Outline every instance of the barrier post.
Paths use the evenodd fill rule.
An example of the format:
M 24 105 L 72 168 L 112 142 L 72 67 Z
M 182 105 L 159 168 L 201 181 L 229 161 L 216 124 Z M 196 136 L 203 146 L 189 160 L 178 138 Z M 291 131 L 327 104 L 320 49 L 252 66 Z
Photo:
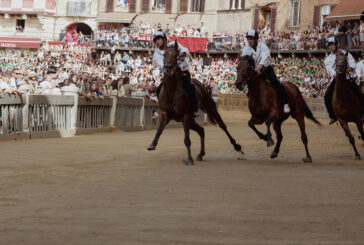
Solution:
M 23 132 L 29 132 L 29 96 L 31 96 L 27 93 L 25 97 L 25 102 L 22 106 L 22 115 L 23 121 L 22 119 L 23 128 L 22 126 Z
M 111 128 L 115 128 L 115 119 L 116 115 L 117 103 L 117 97 L 115 96 L 113 96 L 111 97 L 113 101 L 112 102 L 112 106 L 110 112 L 110 126 Z

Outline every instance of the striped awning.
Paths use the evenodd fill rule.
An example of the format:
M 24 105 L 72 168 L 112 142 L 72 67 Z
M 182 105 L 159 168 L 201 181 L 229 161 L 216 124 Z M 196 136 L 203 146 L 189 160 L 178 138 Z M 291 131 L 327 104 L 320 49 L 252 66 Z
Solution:
M 40 48 L 41 43 L 41 39 L 39 38 L 30 38 L 4 37 L 0 37 L 0 48 Z
M 363 15 L 364 11 L 364 1 L 362 0 L 341 0 L 338 4 L 330 13 L 326 18 L 327 21 L 343 20 L 358 19 Z

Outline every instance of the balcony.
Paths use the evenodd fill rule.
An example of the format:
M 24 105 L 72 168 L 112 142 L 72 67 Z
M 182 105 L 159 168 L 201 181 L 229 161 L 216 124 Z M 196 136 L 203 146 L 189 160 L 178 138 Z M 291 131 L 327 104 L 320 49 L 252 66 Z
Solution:
M 67 15 L 70 16 L 87 16 L 91 15 L 91 1 L 88 1 L 82 0 L 80 1 L 68 1 L 67 4 Z

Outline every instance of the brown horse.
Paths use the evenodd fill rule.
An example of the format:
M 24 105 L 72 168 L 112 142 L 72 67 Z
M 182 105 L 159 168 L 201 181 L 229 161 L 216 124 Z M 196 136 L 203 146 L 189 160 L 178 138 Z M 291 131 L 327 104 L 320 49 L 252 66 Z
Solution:
M 190 128 L 199 134 L 201 141 L 201 150 L 197 157 L 197 161 L 202 161 L 203 157 L 205 154 L 205 146 L 204 139 L 205 137 L 204 128 L 197 124 L 190 109 L 189 95 L 183 85 L 182 76 L 183 76 L 182 72 L 177 63 L 179 56 L 177 41 L 174 47 L 171 47 L 166 50 L 164 56 L 164 67 L 163 86 L 159 95 L 159 116 L 160 122 L 154 139 L 151 145 L 146 149 L 151 150 L 155 150 L 160 136 L 168 123 L 172 120 L 183 123 L 184 131 L 185 135 L 184 142 L 187 148 L 188 156 L 187 165 L 193 165 L 194 163 L 191 154 L 191 143 L 189 133 Z M 218 123 L 219 127 L 225 132 L 234 148 L 237 151 L 241 151 L 241 147 L 230 134 L 220 115 L 219 114 L 215 103 L 206 89 L 197 79 L 191 79 L 195 87 L 196 94 L 199 101 L 199 108 L 208 114 L 209 118 L 212 123 Z
M 356 147 L 354 138 L 352 135 L 347 122 L 354 122 L 356 125 L 361 135 L 362 140 L 364 141 L 363 122 L 361 116 L 361 106 L 359 98 L 355 95 L 350 85 L 350 81 L 346 79 L 347 63 L 347 59 L 348 51 L 345 55 L 340 52 L 336 54 L 336 79 L 332 102 L 333 111 L 337 118 L 346 135 L 349 139 L 349 141 L 353 148 L 355 153 L 355 160 L 360 160 L 360 156 L 358 152 Z
M 312 162 L 312 159 L 309 153 L 307 144 L 308 144 L 307 136 L 305 130 L 305 123 L 304 118 L 305 116 L 319 125 L 321 125 L 314 117 L 304 100 L 298 88 L 293 84 L 289 82 L 282 83 L 283 86 L 288 96 L 288 100 L 291 110 L 291 114 L 285 112 L 284 114 L 282 101 L 277 95 L 273 87 L 269 82 L 262 79 L 254 69 L 254 59 L 250 56 L 245 56 L 240 59 L 237 69 L 237 76 L 236 85 L 239 90 L 243 90 L 243 89 L 247 83 L 250 96 L 249 97 L 248 105 L 252 116 L 248 123 L 248 124 L 260 138 L 267 141 L 267 147 L 274 145 L 274 142 L 271 137 L 270 126 L 273 122 L 273 127 L 276 133 L 277 143 L 274 150 L 271 155 L 271 159 L 277 157 L 279 152 L 280 146 L 283 138 L 281 130 L 282 123 L 291 115 L 298 123 L 301 133 L 301 138 L 305 147 L 306 154 L 306 158 L 303 159 L 304 162 Z M 267 128 L 267 134 L 264 135 L 256 129 L 255 124 L 263 124 L 265 121 Z

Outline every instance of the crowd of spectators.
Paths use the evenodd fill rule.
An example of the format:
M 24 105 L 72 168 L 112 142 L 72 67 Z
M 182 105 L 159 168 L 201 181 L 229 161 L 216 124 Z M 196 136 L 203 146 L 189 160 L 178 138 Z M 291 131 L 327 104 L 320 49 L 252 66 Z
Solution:
M 217 32 L 209 33 L 203 23 L 198 27 L 194 27 L 189 25 L 183 27 L 179 25 L 173 28 L 168 25 L 162 26 L 160 23 L 151 25 L 141 22 L 137 25 L 125 26 L 118 26 L 114 24 L 102 25 L 99 26 L 98 33 L 96 40 L 98 46 L 117 47 L 152 48 L 152 35 L 158 30 L 162 30 L 170 37 L 199 37 L 208 38 L 208 50 L 213 51 L 239 50 L 247 44 L 245 33 L 239 32 L 234 34 L 226 32 L 220 33 Z M 321 27 L 313 27 L 303 31 L 281 32 L 272 32 L 269 25 L 259 28 L 260 36 L 260 41 L 266 42 L 269 47 L 273 50 L 315 50 L 326 49 L 326 39 L 331 36 L 335 36 L 340 48 L 348 49 L 364 47 L 364 25 L 363 20 L 356 20 L 352 21 L 347 21 L 342 24 L 338 22 L 334 23 L 326 23 Z
M 156 90 L 160 83 L 162 75 L 160 69 L 154 65 L 151 56 L 133 55 L 126 51 L 122 52 L 118 51 L 112 52 L 103 51 L 99 53 L 92 47 L 77 45 L 50 45 L 46 43 L 36 52 L 23 50 L 0 51 L 0 92 L 12 94 L 52 94 L 59 95 L 71 88 L 91 100 L 96 97 L 104 98 L 106 96 L 145 96 L 156 100 Z M 285 58 L 279 56 L 273 59 L 275 72 L 281 81 L 290 81 L 296 84 L 305 97 L 322 97 L 330 80 L 326 73 L 322 58 L 299 58 L 295 57 Z M 190 66 L 191 76 L 202 82 L 215 96 L 219 93 L 235 94 L 242 93 L 235 88 L 236 70 L 238 59 L 234 58 L 204 58 L 200 56 L 190 57 Z
M 160 23 L 152 25 L 146 24 L 140 21 L 139 25 L 124 26 L 120 26 L 113 24 L 107 24 L 99 26 L 96 41 L 97 46 L 116 47 L 150 48 L 152 47 L 152 37 L 155 32 L 159 30 L 163 30 L 169 38 L 173 36 L 177 37 L 205 37 L 207 38 L 209 34 L 206 32 L 206 28 L 203 23 L 197 28 L 189 25 L 186 27 L 182 27 L 178 25 L 174 28 L 170 27 L 168 23 L 163 29 Z

